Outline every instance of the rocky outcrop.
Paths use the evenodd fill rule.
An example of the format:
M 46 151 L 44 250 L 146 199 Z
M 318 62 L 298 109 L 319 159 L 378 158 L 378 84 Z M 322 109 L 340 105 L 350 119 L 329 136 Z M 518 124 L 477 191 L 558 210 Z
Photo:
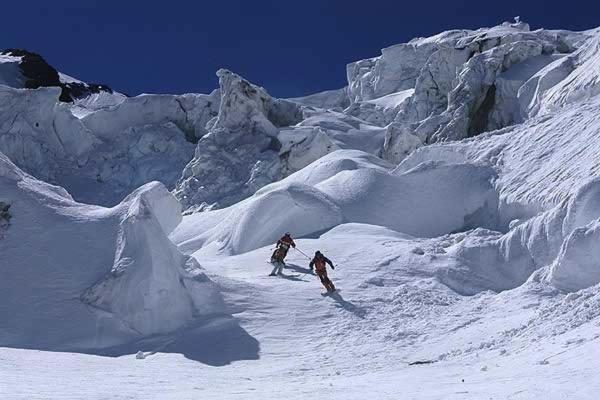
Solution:
M 108 85 L 93 83 L 86 83 L 78 81 L 72 81 L 66 82 L 62 80 L 58 71 L 53 67 L 40 55 L 23 49 L 8 49 L 0 52 L 1 55 L 6 55 L 20 58 L 19 66 L 23 75 L 25 88 L 34 89 L 42 87 L 60 87 L 61 89 L 59 100 L 63 102 L 72 102 L 76 99 L 85 97 L 95 93 L 106 92 L 113 93 L 113 91 Z

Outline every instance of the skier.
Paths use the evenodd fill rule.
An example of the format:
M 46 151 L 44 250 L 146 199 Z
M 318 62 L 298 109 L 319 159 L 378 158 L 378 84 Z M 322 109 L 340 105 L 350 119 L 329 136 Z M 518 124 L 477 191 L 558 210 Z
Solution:
M 313 271 L 313 265 L 317 275 L 328 292 L 333 292 L 336 290 L 334 285 L 328 277 L 327 275 L 326 264 L 329 264 L 332 270 L 335 270 L 333 263 L 325 256 L 319 251 L 316 251 L 314 258 L 310 261 L 309 268 Z
M 289 250 L 290 246 L 295 248 L 296 245 L 291 236 L 289 232 L 287 232 L 277 241 L 276 248 L 271 258 L 271 263 L 274 264 L 274 268 L 270 275 L 271 276 L 277 275 L 282 273 L 282 270 L 285 265 L 284 260 Z

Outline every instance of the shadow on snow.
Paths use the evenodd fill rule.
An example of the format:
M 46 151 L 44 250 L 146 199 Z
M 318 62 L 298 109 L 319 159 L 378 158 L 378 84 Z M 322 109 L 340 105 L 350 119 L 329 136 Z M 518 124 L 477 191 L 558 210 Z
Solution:
M 168 353 L 181 354 L 188 359 L 216 367 L 228 365 L 233 362 L 243 360 L 259 360 L 260 343 L 241 327 L 236 319 L 228 315 L 217 316 L 192 324 L 172 333 L 152 336 L 121 345 L 100 349 L 92 349 L 70 348 L 61 346 L 60 350 L 53 346 L 9 346 L 15 348 L 22 348 L 49 351 L 69 352 L 111 357 L 130 356 L 134 357 L 139 351 L 143 352 L 145 357 L 150 357 L 157 353 Z
M 310 274 L 314 275 L 311 269 L 302 267 L 294 264 L 290 264 L 286 263 L 284 268 L 287 269 L 300 273 L 306 274 Z
M 340 291 L 336 291 L 327 295 L 327 296 L 331 298 L 336 302 L 336 306 L 350 312 L 354 313 L 358 317 L 362 319 L 366 316 L 366 310 L 353 304 L 352 302 L 345 300 L 339 292 Z

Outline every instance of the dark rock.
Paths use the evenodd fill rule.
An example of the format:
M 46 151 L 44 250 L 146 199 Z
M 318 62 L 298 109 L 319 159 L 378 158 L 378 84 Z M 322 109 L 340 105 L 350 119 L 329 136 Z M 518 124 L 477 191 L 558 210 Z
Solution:
M 25 78 L 25 88 L 34 89 L 42 87 L 61 87 L 61 93 L 59 100 L 63 102 L 72 102 L 76 99 L 86 97 L 93 93 L 98 93 L 102 91 L 113 93 L 112 89 L 106 85 L 93 83 L 91 84 L 74 82 L 70 83 L 61 82 L 59 74 L 57 70 L 46 62 L 43 57 L 38 54 L 21 49 L 8 49 L 1 52 L 0 54 L 21 57 L 20 68 Z

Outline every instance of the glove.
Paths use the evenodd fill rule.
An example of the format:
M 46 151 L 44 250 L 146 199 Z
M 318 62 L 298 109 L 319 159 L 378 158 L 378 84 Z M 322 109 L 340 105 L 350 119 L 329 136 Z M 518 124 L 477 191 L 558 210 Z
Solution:
M 335 270 L 334 266 L 331 266 L 332 270 Z

